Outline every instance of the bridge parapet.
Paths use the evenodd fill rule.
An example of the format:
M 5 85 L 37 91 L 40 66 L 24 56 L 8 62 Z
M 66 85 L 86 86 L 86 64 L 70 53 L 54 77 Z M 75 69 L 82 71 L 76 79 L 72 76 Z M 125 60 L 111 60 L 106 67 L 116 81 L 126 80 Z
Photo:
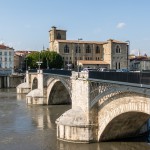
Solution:
M 87 72 L 78 72 L 72 71 L 72 76 L 70 77 L 74 78 L 78 79 L 76 78 L 81 78 L 88 79 L 89 77 L 89 73 Z

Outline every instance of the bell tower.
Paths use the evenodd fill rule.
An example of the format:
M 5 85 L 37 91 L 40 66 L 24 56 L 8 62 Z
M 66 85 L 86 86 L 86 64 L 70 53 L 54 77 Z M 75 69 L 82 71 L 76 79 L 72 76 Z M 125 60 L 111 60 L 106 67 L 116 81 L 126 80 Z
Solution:
M 62 30 L 58 29 L 54 26 L 52 26 L 49 32 L 49 42 L 50 46 L 49 44 L 50 51 L 53 51 L 54 49 L 54 44 L 55 40 L 66 40 L 66 30 Z

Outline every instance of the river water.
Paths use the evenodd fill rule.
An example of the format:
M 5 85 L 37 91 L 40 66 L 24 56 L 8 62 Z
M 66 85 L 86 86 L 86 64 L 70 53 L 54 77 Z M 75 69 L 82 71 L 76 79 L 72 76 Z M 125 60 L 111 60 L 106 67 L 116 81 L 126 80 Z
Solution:
M 26 105 L 25 99 L 25 95 L 16 95 L 16 89 L 0 89 L 0 150 L 150 150 L 150 145 L 145 142 L 105 142 L 101 143 L 83 144 L 77 144 L 66 142 L 59 141 L 56 137 L 56 128 L 55 121 L 60 115 L 72 106 L 60 105 L 54 106 L 30 106 Z

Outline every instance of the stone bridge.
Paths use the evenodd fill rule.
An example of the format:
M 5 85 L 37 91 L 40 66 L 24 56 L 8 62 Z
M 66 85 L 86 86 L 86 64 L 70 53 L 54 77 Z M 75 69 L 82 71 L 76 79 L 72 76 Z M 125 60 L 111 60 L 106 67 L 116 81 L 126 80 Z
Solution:
M 141 74 L 133 73 L 127 74 L 127 78 L 129 82 L 125 81 L 125 74 L 119 73 L 119 75 L 116 79 L 117 74 L 115 73 L 116 82 L 112 78 L 112 73 L 107 73 L 107 77 L 111 80 L 107 80 L 102 76 L 104 76 L 101 72 L 98 78 L 93 78 L 97 75 L 92 76 L 90 73 L 83 72 L 73 72 L 69 75 L 61 74 L 57 74 L 57 72 L 48 73 L 43 73 L 42 69 L 34 73 L 26 72 L 26 82 L 21 84 L 17 88 L 17 93 L 27 93 L 26 97 L 26 101 L 28 105 L 37 104 L 47 105 L 52 104 L 71 104 L 72 108 L 64 113 L 56 120 L 57 128 L 57 138 L 61 140 L 84 143 L 115 140 L 125 138 L 138 136 L 142 134 L 148 130 L 149 126 L 147 122 L 150 117 L 150 78 L 149 74 L 145 74 L 145 78 L 136 78 L 141 76 Z

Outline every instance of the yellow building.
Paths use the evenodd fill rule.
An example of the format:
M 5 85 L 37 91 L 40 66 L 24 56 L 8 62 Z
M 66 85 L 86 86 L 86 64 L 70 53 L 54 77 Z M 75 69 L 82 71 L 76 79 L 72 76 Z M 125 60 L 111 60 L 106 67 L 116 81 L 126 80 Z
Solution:
M 127 42 L 123 42 L 111 39 L 108 40 L 103 42 L 97 41 L 84 41 L 80 39 L 76 40 L 66 40 L 66 30 L 60 30 L 53 26 L 49 32 L 49 41 L 50 45 L 49 47 L 50 51 L 54 51 L 60 54 L 62 57 L 64 61 L 64 65 L 65 67 L 70 64 L 73 67 L 77 67 L 78 64 L 82 67 L 86 67 L 88 66 L 93 68 L 106 67 L 110 69 L 128 68 L 128 44 Z

